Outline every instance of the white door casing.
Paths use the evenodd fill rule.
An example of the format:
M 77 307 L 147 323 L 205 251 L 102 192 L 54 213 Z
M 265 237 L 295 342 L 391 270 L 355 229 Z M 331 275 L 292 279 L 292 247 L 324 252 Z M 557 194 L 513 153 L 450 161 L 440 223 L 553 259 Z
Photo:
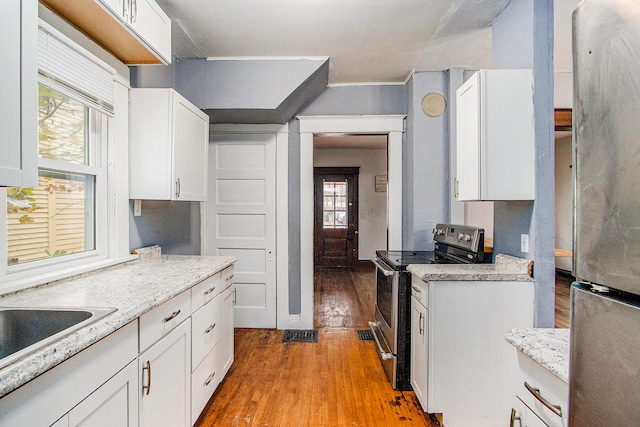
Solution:
M 277 307 L 288 308 L 287 241 L 288 230 L 286 202 L 287 192 L 286 175 L 287 157 L 279 158 L 283 150 L 286 154 L 286 128 L 279 126 L 277 130 L 268 125 L 261 126 L 219 125 L 211 128 L 209 157 L 209 199 L 206 210 L 206 255 L 235 256 L 238 260 L 235 265 L 234 283 L 236 288 L 235 327 L 275 328 L 279 326 Z
M 300 126 L 300 227 L 301 313 L 297 315 L 289 315 L 289 328 L 313 329 L 313 232 L 314 210 L 313 153 L 313 134 L 341 133 L 364 134 L 388 134 L 388 178 L 387 193 L 388 233 L 388 250 L 402 249 L 402 144 L 405 115 L 386 115 L 384 116 L 299 116 Z

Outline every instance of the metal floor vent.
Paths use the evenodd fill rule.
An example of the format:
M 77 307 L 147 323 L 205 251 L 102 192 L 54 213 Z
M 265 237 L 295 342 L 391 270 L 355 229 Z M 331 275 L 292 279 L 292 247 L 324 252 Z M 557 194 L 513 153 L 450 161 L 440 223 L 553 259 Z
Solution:
M 285 330 L 283 337 L 282 342 L 318 342 L 318 330 Z
M 357 331 L 359 340 L 374 340 L 373 334 L 372 334 L 371 330 L 359 330 Z

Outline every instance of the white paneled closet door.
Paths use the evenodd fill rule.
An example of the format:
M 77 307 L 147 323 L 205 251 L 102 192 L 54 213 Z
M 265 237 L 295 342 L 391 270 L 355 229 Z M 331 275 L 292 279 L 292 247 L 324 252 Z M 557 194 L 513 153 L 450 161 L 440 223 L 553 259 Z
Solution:
M 207 209 L 207 255 L 235 256 L 238 260 L 235 265 L 234 282 L 236 290 L 235 317 L 235 327 L 254 328 L 276 328 L 276 134 L 229 134 L 211 135 L 209 155 L 209 197 Z

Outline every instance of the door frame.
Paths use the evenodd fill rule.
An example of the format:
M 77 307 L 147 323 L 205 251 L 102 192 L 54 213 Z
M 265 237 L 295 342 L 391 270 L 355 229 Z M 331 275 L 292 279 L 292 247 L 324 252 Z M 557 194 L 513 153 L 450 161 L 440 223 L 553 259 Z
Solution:
M 402 249 L 402 213 L 403 209 L 402 180 L 403 169 L 402 148 L 405 115 L 364 115 L 360 116 L 298 116 L 300 127 L 300 282 L 301 314 L 289 314 L 289 326 L 304 329 L 313 329 L 313 290 L 314 262 L 313 245 L 314 207 L 313 140 L 314 134 L 340 133 L 353 134 L 388 134 L 388 182 L 387 186 L 388 248 L 392 250 Z
M 276 329 L 287 329 L 289 324 L 289 251 L 288 182 L 289 178 L 288 163 L 289 128 L 288 124 L 283 125 L 261 124 L 250 125 L 240 124 L 210 124 L 209 134 L 276 134 L 276 140 L 276 248 L 275 252 L 276 264 Z M 207 203 L 200 203 L 201 209 L 201 254 L 207 254 L 206 240 L 207 234 Z M 212 189 L 208 189 L 208 195 L 214 194 Z
M 359 244 L 358 234 L 359 183 L 359 171 L 360 167 L 314 167 L 314 194 L 315 198 L 314 203 L 314 267 L 318 267 L 315 263 L 318 255 L 316 251 L 320 249 L 318 245 L 322 239 L 322 229 L 324 229 L 322 217 L 323 207 L 323 191 L 318 186 L 317 177 L 338 176 L 352 177 L 352 181 L 347 190 L 347 203 L 349 200 L 349 193 L 351 193 L 355 208 L 355 212 L 353 208 L 347 209 L 347 233 L 351 224 L 355 229 L 354 244 L 352 241 L 351 245 L 355 251 L 347 254 L 347 259 L 350 260 L 345 267 L 354 268 L 358 262 Z M 321 215 L 318 217 L 318 209 Z M 320 189 L 321 193 L 317 193 Z

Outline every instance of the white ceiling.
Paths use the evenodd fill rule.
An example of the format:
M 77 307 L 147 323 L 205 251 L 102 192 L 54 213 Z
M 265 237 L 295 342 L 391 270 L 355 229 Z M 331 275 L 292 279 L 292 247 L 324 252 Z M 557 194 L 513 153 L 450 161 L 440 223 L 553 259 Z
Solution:
M 460 68 L 474 69 L 491 67 L 491 22 L 511 0 L 157 0 L 173 21 L 172 30 L 173 56 L 184 58 L 328 57 L 330 61 L 329 84 L 378 83 L 403 83 L 412 71 L 432 71 Z

